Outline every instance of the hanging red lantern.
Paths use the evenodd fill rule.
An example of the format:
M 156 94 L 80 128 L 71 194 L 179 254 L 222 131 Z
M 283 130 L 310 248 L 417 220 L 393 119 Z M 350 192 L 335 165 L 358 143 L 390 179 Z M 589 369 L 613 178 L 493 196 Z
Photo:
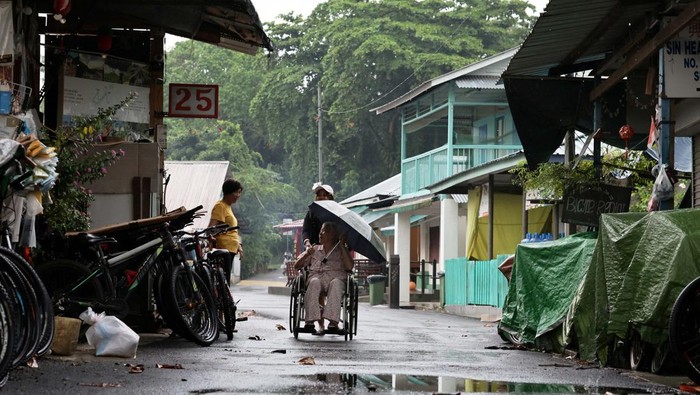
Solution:
M 71 9 L 71 0 L 54 0 L 54 12 L 61 15 L 65 17 L 70 11 Z
M 634 136 L 634 132 L 633 128 L 629 125 L 626 125 L 626 124 L 621 127 L 619 131 L 619 135 L 621 139 L 625 141 L 626 151 L 626 158 L 628 157 L 629 149 L 629 142 L 632 138 Z
M 113 42 L 112 37 L 111 29 L 105 27 L 101 27 L 98 32 L 97 40 L 97 44 L 98 48 L 101 52 L 106 52 L 110 50 Z

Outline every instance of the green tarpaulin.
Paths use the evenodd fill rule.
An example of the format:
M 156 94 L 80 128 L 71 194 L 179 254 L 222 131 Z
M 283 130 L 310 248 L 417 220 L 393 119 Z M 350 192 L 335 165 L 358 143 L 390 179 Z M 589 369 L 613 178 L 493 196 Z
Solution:
M 558 339 L 562 332 L 550 333 L 561 326 L 566 317 L 572 302 L 589 266 L 596 241 L 596 234 L 591 232 L 577 234 L 554 241 L 522 244 L 518 245 L 509 288 L 504 304 L 502 317 L 498 330 L 507 340 L 510 335 L 522 342 L 544 348 L 560 349 L 563 339 Z M 549 339 L 550 335 L 554 335 L 554 339 Z
M 601 215 L 597 240 L 589 233 L 552 242 L 520 245 L 517 249 L 511 282 L 504 306 L 499 331 L 503 337 L 513 336 L 527 343 L 552 351 L 571 343 L 577 344 L 581 359 L 598 361 L 608 364 L 610 347 L 629 337 L 630 329 L 637 331 L 643 341 L 655 347 L 663 346 L 667 338 L 668 319 L 675 299 L 684 286 L 700 275 L 700 209 L 688 209 L 647 213 L 630 213 Z
M 580 358 L 588 360 L 600 360 L 603 364 L 608 362 L 608 347 L 616 344 L 616 340 L 627 338 L 631 327 L 639 333 L 643 341 L 655 347 L 662 345 L 667 342 L 669 317 L 676 298 L 685 285 L 700 275 L 700 209 L 688 209 L 648 213 L 630 213 L 601 216 L 599 235 L 592 261 L 581 288 L 580 299 L 573 307 L 573 324 L 578 338 Z

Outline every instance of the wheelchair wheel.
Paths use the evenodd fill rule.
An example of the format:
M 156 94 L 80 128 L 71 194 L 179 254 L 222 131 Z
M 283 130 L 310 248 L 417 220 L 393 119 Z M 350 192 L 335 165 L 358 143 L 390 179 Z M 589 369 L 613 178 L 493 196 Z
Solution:
M 293 280 L 291 294 L 289 315 L 290 313 L 290 331 L 294 334 L 294 338 L 298 338 L 300 325 L 303 319 L 303 299 L 304 291 L 302 285 L 302 277 L 298 276 Z
M 295 308 L 294 332 L 295 338 L 298 338 L 299 331 L 301 326 L 304 321 L 304 297 L 303 293 L 297 294 L 297 302 Z
M 292 293 L 290 298 L 289 313 L 289 329 L 292 334 L 294 334 L 294 330 L 295 314 L 296 308 L 295 308 L 297 301 L 297 295 L 293 293 Z
M 346 342 L 350 337 L 350 333 L 352 332 L 351 321 L 352 312 L 351 311 L 351 304 L 350 295 L 347 293 L 344 294 L 343 308 L 344 318 L 343 316 L 344 339 Z
M 357 301 L 356 295 L 357 289 L 356 284 L 352 278 L 348 278 L 346 285 L 346 290 L 343 296 L 343 314 L 345 334 L 345 342 L 349 339 L 352 340 L 353 336 L 356 332 Z
M 351 285 L 352 295 L 352 312 L 351 325 L 352 329 L 350 332 L 350 338 L 351 340 L 355 334 L 356 336 L 357 330 L 358 310 L 359 300 L 358 296 L 359 294 L 358 287 L 357 283 L 353 280 Z

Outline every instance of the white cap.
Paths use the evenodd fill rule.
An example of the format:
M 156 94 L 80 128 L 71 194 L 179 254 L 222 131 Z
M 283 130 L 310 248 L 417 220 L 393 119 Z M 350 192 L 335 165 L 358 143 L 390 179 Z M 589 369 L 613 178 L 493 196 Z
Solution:
M 329 193 L 330 195 L 334 195 L 334 191 L 332 187 L 326 184 L 322 184 L 319 182 L 315 183 L 314 183 L 312 187 L 312 190 L 315 194 L 318 190 L 322 189 Z

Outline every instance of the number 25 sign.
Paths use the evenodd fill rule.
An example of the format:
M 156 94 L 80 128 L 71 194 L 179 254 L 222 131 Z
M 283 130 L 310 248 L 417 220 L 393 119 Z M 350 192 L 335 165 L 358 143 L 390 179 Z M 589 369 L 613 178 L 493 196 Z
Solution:
M 169 104 L 168 117 L 207 118 L 218 118 L 218 85 L 186 84 L 169 84 Z

